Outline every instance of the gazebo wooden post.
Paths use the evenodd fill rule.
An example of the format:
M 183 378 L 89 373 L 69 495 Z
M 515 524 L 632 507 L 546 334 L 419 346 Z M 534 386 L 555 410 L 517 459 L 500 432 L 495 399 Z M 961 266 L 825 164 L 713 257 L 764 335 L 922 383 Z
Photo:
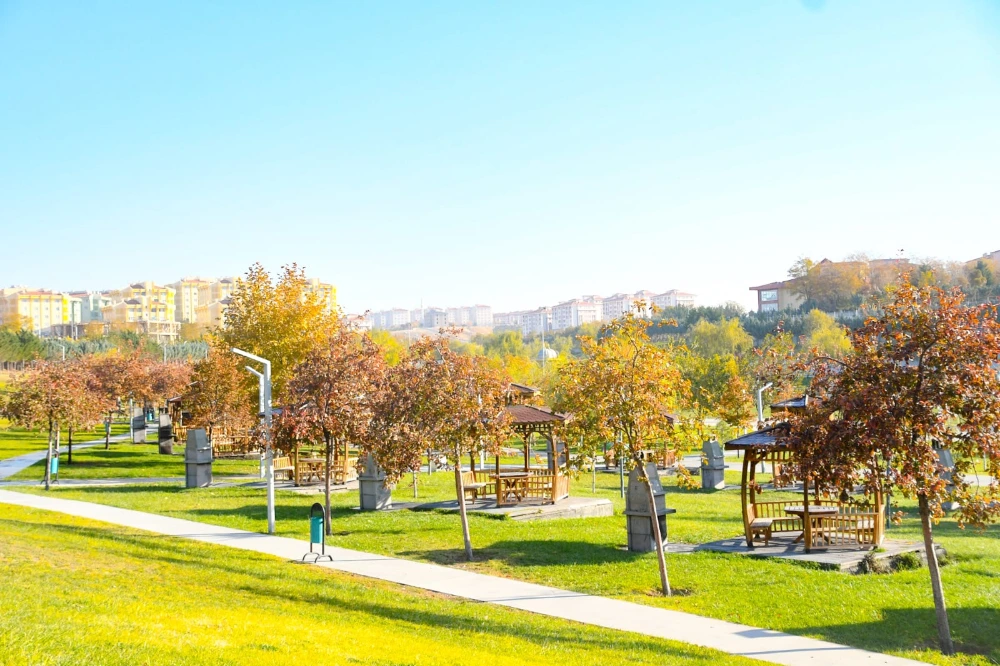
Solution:
M 299 484 L 299 443 L 297 438 L 294 443 L 294 453 L 293 451 L 294 459 L 293 468 L 294 481 L 293 485 L 297 487 L 301 484 Z
M 529 469 L 530 441 L 533 433 L 530 430 L 525 433 L 522 436 L 524 444 L 524 471 L 527 473 Z
M 751 459 L 750 451 L 745 451 L 743 458 L 741 485 L 741 494 L 742 514 L 746 540 L 748 547 L 752 547 L 752 536 L 748 514 L 748 466 Z
M 809 508 L 810 504 L 809 499 L 809 487 L 810 477 L 807 472 L 803 481 L 803 498 L 804 502 L 803 525 L 803 540 L 806 554 L 811 552 L 812 542 L 812 534 L 810 513 Z

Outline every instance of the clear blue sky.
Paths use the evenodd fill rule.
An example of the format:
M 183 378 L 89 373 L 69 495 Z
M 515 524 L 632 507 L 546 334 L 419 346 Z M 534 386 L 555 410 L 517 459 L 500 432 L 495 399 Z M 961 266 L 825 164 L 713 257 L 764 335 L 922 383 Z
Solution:
M 703 302 L 752 301 L 748 286 L 780 278 L 798 256 L 839 258 L 851 252 L 967 259 L 1000 248 L 1000 7 L 996 0 L 933 2 L 662 2 L 48 2 L 0 0 L 0 281 L 59 289 L 115 287 L 135 279 L 173 280 L 187 274 L 236 275 L 256 260 L 273 269 L 294 260 L 336 285 L 347 309 L 488 303 L 496 309 L 536 307 L 584 293 L 676 288 L 697 292 Z

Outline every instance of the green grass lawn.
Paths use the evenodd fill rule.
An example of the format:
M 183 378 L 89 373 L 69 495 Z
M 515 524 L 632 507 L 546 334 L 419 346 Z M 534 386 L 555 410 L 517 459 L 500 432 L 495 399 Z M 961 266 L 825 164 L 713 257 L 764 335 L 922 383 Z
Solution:
M 1000 656 L 1000 531 L 995 526 L 984 534 L 959 530 L 953 521 L 945 520 L 937 529 L 938 541 L 949 550 L 951 563 L 942 570 L 955 640 L 966 654 L 949 660 L 936 653 L 933 605 L 926 568 L 879 576 L 857 576 L 818 570 L 786 562 L 710 553 L 667 555 L 671 583 L 681 593 L 667 600 L 656 593 L 658 578 L 653 554 L 635 555 L 623 550 L 626 538 L 617 474 L 598 474 L 598 494 L 615 502 L 615 517 L 522 522 L 471 515 L 470 520 L 476 562 L 462 562 L 460 528 L 457 515 L 431 511 L 356 512 L 357 492 L 336 493 L 333 498 L 333 545 L 462 567 L 477 571 L 675 609 L 944 664 L 995 663 Z M 188 490 L 176 487 L 133 486 L 96 489 L 58 489 L 53 496 L 98 502 L 260 532 L 267 528 L 263 490 L 237 487 Z M 667 478 L 668 504 L 679 512 L 669 518 L 670 540 L 698 543 L 741 534 L 738 491 L 681 491 Z M 278 534 L 302 538 L 307 537 L 307 510 L 317 497 L 279 491 L 276 510 Z M 420 475 L 420 500 L 454 498 L 452 473 Z M 913 507 L 903 503 L 907 516 L 903 526 L 891 528 L 889 538 L 920 539 Z M 573 495 L 590 496 L 590 475 L 585 475 L 571 484 Z M 411 501 L 412 487 L 408 476 L 395 491 L 396 501 Z
M 135 444 L 121 442 L 111 444 L 107 451 L 103 445 L 73 451 L 73 464 L 68 464 L 68 458 L 64 453 L 60 460 L 59 476 L 60 480 L 77 479 L 145 478 L 183 477 L 185 472 L 183 448 L 174 446 L 175 453 L 171 455 L 160 454 L 156 444 Z M 218 476 L 259 474 L 259 460 L 220 459 L 213 462 L 213 473 Z M 44 473 L 44 460 L 12 476 L 10 480 L 42 480 Z
M 679 643 L 597 628 L 474 602 L 462 601 L 310 566 L 298 565 L 255 553 L 160 536 L 47 512 L 0 504 L 0 661 L 10 666 L 25 664 L 327 664 L 599 664 L 634 663 L 749 664 L 761 663 Z
M 4 420 L 0 418 L 0 460 L 2 460 L 21 455 L 45 450 L 47 439 L 47 433 L 43 431 L 31 431 L 18 427 L 12 427 Z M 103 439 L 105 435 L 103 425 L 97 428 L 74 433 L 74 443 L 80 443 L 90 440 Z M 112 424 L 112 435 L 128 432 L 128 424 Z M 66 432 L 62 433 L 61 444 L 66 445 Z

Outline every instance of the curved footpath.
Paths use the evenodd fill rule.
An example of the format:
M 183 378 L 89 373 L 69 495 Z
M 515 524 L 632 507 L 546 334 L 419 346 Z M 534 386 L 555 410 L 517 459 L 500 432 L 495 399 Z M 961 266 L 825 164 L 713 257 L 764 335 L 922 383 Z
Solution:
M 314 565 L 462 598 L 509 607 L 606 628 L 627 631 L 716 649 L 725 652 L 790 666 L 834 666 L 843 664 L 901 666 L 923 663 L 827 642 L 695 615 L 481 574 L 454 568 L 333 547 L 326 550 L 335 560 Z M 0 504 L 10 504 L 58 512 L 150 532 L 257 552 L 290 560 L 299 560 L 308 549 L 307 542 L 84 502 L 0 490 Z
M 33 465 L 45 459 L 47 454 L 45 450 L 35 452 L 9 458 L 4 460 L 0 460 L 0 480 L 4 480 Z M 105 444 L 104 438 L 97 440 L 92 440 L 73 444 L 75 450 L 92 447 L 101 444 Z M 113 442 L 127 440 L 130 436 L 128 434 L 111 436 L 110 441 Z M 68 446 L 60 446 L 59 450 L 60 454 L 68 452 Z

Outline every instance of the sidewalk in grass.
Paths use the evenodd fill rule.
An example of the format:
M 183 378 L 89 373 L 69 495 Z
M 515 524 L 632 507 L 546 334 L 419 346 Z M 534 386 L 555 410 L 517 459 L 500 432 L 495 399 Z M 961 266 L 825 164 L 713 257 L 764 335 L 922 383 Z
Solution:
M 679 641 L 790 666 L 833 666 L 842 664 L 902 666 L 922 663 L 826 642 L 665 609 L 563 590 L 441 566 L 338 548 L 327 548 L 335 560 L 317 565 L 337 570 L 467 599 L 496 604 L 606 628 L 634 632 L 649 636 Z M 288 560 L 299 560 L 308 549 L 306 542 L 90 503 L 0 490 L 0 504 L 4 503 L 54 511 L 131 528 L 272 555 Z
M 186 477 L 128 477 L 126 478 L 87 479 L 61 479 L 53 483 L 54 487 L 65 488 L 131 486 L 133 485 L 166 484 L 183 485 Z M 257 475 L 239 475 L 233 476 L 213 477 L 212 488 L 256 484 Z M 0 488 L 8 488 L 20 486 L 38 486 L 41 482 L 37 480 L 25 480 L 5 481 L 0 478 Z
M 45 459 L 47 453 L 44 449 L 40 451 L 34 452 L 17 456 L 0 461 L 0 480 L 6 479 L 31 466 Z M 74 443 L 74 450 L 92 447 L 101 444 L 105 444 L 104 438 L 98 440 L 94 440 L 78 443 Z M 111 436 L 110 442 L 116 442 L 128 440 L 129 434 Z M 68 446 L 61 446 L 59 450 L 61 454 L 68 451 Z

